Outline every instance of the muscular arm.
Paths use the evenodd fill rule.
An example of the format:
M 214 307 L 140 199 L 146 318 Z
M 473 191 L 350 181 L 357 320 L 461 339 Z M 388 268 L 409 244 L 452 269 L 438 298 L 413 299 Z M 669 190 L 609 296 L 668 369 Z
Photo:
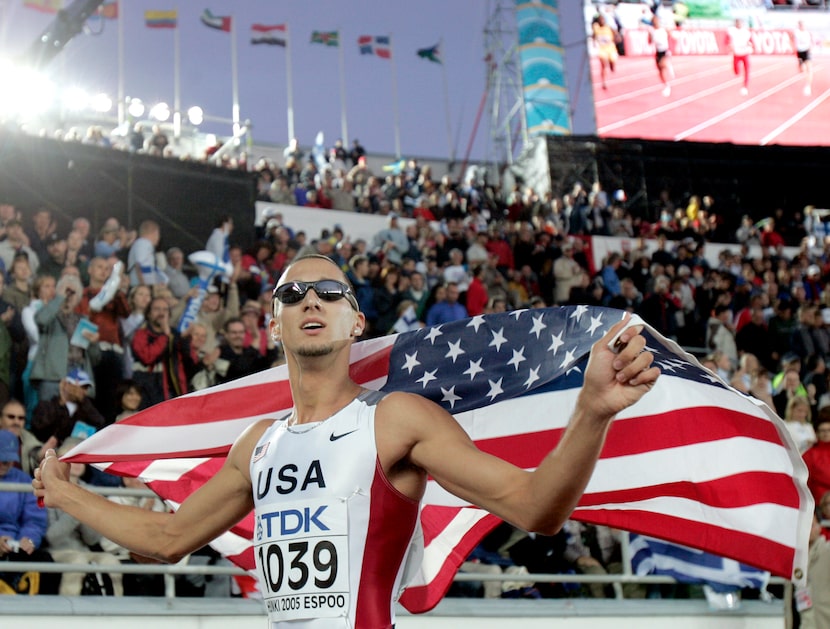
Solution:
M 406 450 L 401 458 L 424 470 L 449 492 L 483 508 L 525 530 L 551 534 L 557 532 L 575 507 L 589 481 L 605 440 L 606 433 L 615 415 L 638 400 L 650 389 L 659 374 L 659 369 L 650 366 L 653 358 L 649 352 L 642 352 L 646 340 L 633 329 L 626 330 L 619 339 L 625 347 L 616 355 L 607 345 L 624 324 L 620 323 L 593 346 L 582 389 L 573 414 L 560 441 L 533 472 L 528 472 L 498 458 L 480 451 L 450 415 L 429 401 L 416 396 L 392 395 L 382 402 L 383 418 L 391 421 L 380 433 L 379 448 L 383 459 L 385 453 L 392 453 L 391 461 L 401 452 L 395 452 L 395 444 Z
M 135 553 L 168 562 L 175 562 L 185 555 L 203 546 L 241 520 L 253 507 L 252 491 L 248 466 L 253 448 L 270 421 L 264 420 L 250 427 L 234 444 L 223 467 L 197 491 L 187 498 L 175 513 L 161 513 L 113 502 L 100 495 L 92 493 L 68 481 L 68 464 L 60 463 L 51 449 L 35 475 L 33 485 L 36 496 L 43 498 L 46 506 L 58 508 L 96 529 L 105 537 Z

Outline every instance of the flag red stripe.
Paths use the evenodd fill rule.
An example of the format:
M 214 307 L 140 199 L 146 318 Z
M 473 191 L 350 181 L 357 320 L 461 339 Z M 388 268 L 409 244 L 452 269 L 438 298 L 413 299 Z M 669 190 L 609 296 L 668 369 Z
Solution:
M 669 410 L 656 414 L 615 421 L 601 454 L 602 459 L 638 454 L 699 443 L 703 443 L 738 437 L 744 437 L 781 445 L 781 439 L 774 425 L 769 421 L 727 409 L 706 407 L 697 407 L 688 409 Z M 535 467 L 561 438 L 564 428 L 544 431 L 476 440 L 476 445 L 482 450 L 498 457 L 506 459 L 523 468 Z
M 207 431 L 210 423 L 239 418 L 242 414 L 250 416 L 267 415 L 292 406 L 292 399 L 289 382 L 285 380 L 274 380 L 255 384 L 245 384 L 211 393 L 174 398 L 163 403 L 164 413 L 160 413 L 161 405 L 148 408 L 124 420 L 125 425 L 164 427 L 198 424 L 203 425 Z M 384 377 L 388 373 L 391 345 L 371 355 L 357 361 L 350 366 L 350 375 L 360 384 Z M 164 453 L 157 453 L 158 457 L 164 458 Z M 176 456 L 189 456 L 186 454 L 176 454 Z
M 376 56 L 382 58 L 387 59 L 391 58 L 391 54 L 390 50 L 383 48 L 377 48 L 377 46 L 374 50 Z
M 576 509 L 571 518 L 584 522 L 609 526 L 660 538 L 672 542 L 704 548 L 710 553 L 731 557 L 743 563 L 766 570 L 777 575 L 790 575 L 793 569 L 794 549 L 769 539 L 734 529 L 729 529 L 707 523 L 695 522 L 668 515 L 636 510 L 627 511 L 609 510 L 586 510 Z
M 798 510 L 800 503 L 800 498 L 790 476 L 782 474 L 758 471 L 731 475 L 726 477 L 703 482 L 694 482 L 688 481 L 667 483 L 629 489 L 620 489 L 606 492 L 586 493 L 579 502 L 580 507 L 626 503 L 641 501 L 664 497 L 686 498 L 695 502 L 718 508 L 737 508 L 765 503 L 774 504 Z M 735 487 L 740 487 L 740 491 L 736 491 Z
M 257 24 L 253 24 L 250 28 L 254 31 L 265 33 L 276 31 L 286 32 L 286 24 L 271 25 Z

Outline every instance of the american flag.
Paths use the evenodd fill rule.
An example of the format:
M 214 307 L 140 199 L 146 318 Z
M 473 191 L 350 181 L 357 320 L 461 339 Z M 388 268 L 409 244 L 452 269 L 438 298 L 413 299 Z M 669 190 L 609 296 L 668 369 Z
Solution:
M 804 580 L 813 501 L 806 485 L 806 469 L 782 422 L 767 406 L 729 387 L 676 345 L 645 325 L 644 334 L 662 374 L 652 391 L 615 419 L 594 474 L 572 518 L 658 537 L 743 562 L 800 582 Z M 624 315 L 618 310 L 577 306 L 488 315 L 358 343 L 352 347 L 351 377 L 368 388 L 419 393 L 448 409 L 481 449 L 531 470 L 558 442 L 574 407 L 591 346 Z M 98 464 L 112 473 L 139 477 L 175 508 L 221 466 L 232 442 L 248 425 L 264 417 L 284 417 L 292 405 L 285 366 L 159 404 L 108 428 L 80 444 L 66 459 Z M 499 523 L 496 517 L 461 501 L 430 480 L 421 509 L 424 556 L 400 601 L 411 612 L 427 611 L 440 601 L 459 566 L 486 533 Z M 254 568 L 251 540 L 253 517 L 249 516 L 213 545 L 228 558 L 248 569 Z
M 370 54 L 386 59 L 391 59 L 391 41 L 389 36 L 371 36 L 366 35 L 358 37 L 358 44 L 360 55 Z

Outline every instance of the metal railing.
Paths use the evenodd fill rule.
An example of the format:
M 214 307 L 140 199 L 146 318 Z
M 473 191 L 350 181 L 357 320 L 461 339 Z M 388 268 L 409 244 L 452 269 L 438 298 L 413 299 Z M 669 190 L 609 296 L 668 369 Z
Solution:
M 3 571 L 14 572 L 35 571 L 49 573 L 93 573 L 163 575 L 165 580 L 165 597 L 175 598 L 175 577 L 179 575 L 226 575 L 233 576 L 250 575 L 245 570 L 234 566 L 210 565 L 189 565 L 189 555 L 176 564 L 88 564 L 37 562 L 23 562 L 5 561 L 1 564 Z M 666 576 L 634 574 L 631 570 L 630 554 L 627 537 L 623 536 L 621 541 L 623 562 L 623 573 L 603 574 L 538 573 L 489 574 L 458 572 L 454 578 L 454 582 L 489 582 L 530 581 L 538 583 L 612 584 L 616 599 L 623 599 L 622 586 L 630 584 L 677 584 L 677 580 Z M 157 497 L 151 490 L 113 487 L 84 486 L 89 490 L 100 495 Z M 32 491 L 31 485 L 23 483 L 0 483 L 0 492 L 7 491 L 25 493 Z M 784 585 L 786 601 L 792 594 L 792 585 L 786 578 L 770 577 L 769 584 Z

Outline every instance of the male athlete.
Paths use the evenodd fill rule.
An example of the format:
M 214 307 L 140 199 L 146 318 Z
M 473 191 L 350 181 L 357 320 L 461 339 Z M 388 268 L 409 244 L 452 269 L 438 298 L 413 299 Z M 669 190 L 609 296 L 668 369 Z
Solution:
M 812 36 L 810 32 L 806 30 L 803 21 L 799 21 L 796 28 L 793 32 L 793 41 L 798 61 L 799 71 L 804 73 L 805 79 L 804 94 L 808 97 L 812 92 L 811 86 L 813 77 L 811 56 L 812 40 Z
M 649 41 L 655 46 L 655 62 L 658 69 L 659 78 L 663 86 L 662 94 L 666 97 L 670 96 L 671 92 L 671 88 L 669 82 L 669 76 L 673 75 L 673 71 L 670 60 L 670 49 L 669 34 L 667 29 L 661 25 L 659 18 L 655 15 L 652 19 L 652 27 L 649 33 Z
M 742 19 L 736 19 L 734 25 L 727 30 L 727 37 L 729 48 L 733 56 L 733 70 L 735 75 L 739 76 L 742 68 L 743 72 L 743 81 L 740 93 L 744 96 L 748 95 L 748 91 L 750 71 L 749 57 L 754 51 L 751 32 Z
M 640 333 L 621 322 L 593 347 L 575 410 L 558 446 L 530 473 L 479 450 L 448 412 L 418 395 L 396 392 L 384 396 L 364 389 L 349 378 L 349 348 L 367 325 L 341 269 L 325 256 L 310 256 L 298 259 L 285 270 L 275 289 L 270 333 L 284 345 L 294 408 L 285 421 L 263 420 L 249 427 L 235 442 L 222 469 L 170 515 L 118 505 L 68 482 L 68 467 L 49 452 L 35 476 L 34 491 L 48 506 L 59 508 L 100 530 L 102 534 L 136 553 L 173 562 L 214 539 L 255 508 L 254 544 L 260 583 L 272 628 L 363 628 L 392 627 L 406 554 L 412 540 L 428 475 L 450 492 L 526 530 L 549 534 L 558 531 L 577 503 L 588 482 L 614 415 L 639 400 L 654 385 L 659 373 Z M 618 333 L 617 351 L 608 348 Z

